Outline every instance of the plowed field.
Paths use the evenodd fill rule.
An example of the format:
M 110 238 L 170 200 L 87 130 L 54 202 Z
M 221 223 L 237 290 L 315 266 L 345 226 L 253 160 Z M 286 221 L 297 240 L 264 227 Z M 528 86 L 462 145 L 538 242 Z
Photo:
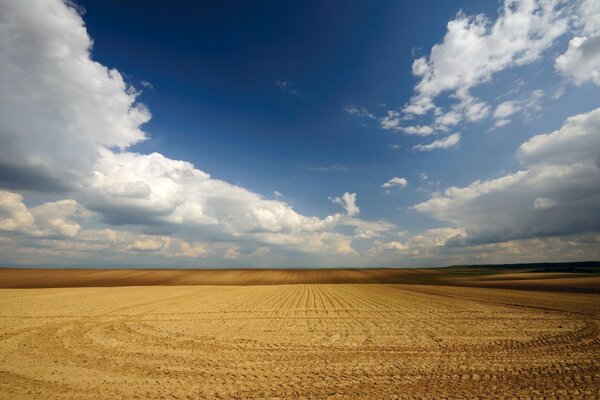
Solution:
M 423 285 L 347 284 L 297 284 L 291 285 L 4 289 L 0 290 L 0 399 L 108 398 L 179 399 L 214 398 L 472 398 L 477 397 L 600 398 L 600 296 L 596 294 L 539 292 Z

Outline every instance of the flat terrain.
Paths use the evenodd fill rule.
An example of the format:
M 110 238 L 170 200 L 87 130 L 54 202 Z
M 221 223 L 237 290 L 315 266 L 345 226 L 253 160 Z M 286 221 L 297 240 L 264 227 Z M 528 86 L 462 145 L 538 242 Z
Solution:
M 117 398 L 161 399 L 166 398 L 354 398 L 358 399 L 407 398 L 600 398 L 600 295 L 592 293 L 557 292 L 437 285 L 372 283 L 336 284 L 302 284 L 265 285 L 94 287 L 0 290 L 0 399 Z M 562 275 L 540 280 L 571 279 Z M 251 279 L 265 279 L 260 274 Z
M 570 264 L 555 264 L 550 268 L 541 268 L 539 263 L 519 268 L 489 267 L 475 267 L 392 269 L 247 269 L 212 270 L 163 270 L 149 269 L 143 270 L 121 269 L 0 269 L 0 288 L 101 287 L 130 286 L 170 286 L 213 285 L 236 286 L 257 285 L 350 283 L 355 284 L 373 283 L 384 284 L 408 284 L 480 287 L 515 289 L 600 293 L 600 263 L 577 263 L 573 265 L 586 265 L 586 268 L 574 267 Z M 572 266 L 565 269 L 564 265 Z

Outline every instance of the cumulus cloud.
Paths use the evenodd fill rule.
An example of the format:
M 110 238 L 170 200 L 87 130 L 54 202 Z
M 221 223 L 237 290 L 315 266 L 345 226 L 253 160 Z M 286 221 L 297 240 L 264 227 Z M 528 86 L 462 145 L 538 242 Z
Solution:
M 34 237 L 64 237 L 68 238 L 76 236 L 82 228 L 78 221 L 89 217 L 92 214 L 77 202 L 77 201 L 70 199 L 44 203 L 38 206 L 30 208 L 26 206 L 22 195 L 4 190 L 0 190 L 0 231 L 18 233 L 28 235 Z
M 115 224 L 121 223 L 138 224 L 163 224 L 202 228 L 206 231 L 216 230 L 222 234 L 233 236 L 258 232 L 280 232 L 315 231 L 329 228 L 335 221 L 330 218 L 307 217 L 297 213 L 285 202 L 278 200 L 269 200 L 242 187 L 216 179 L 187 162 L 169 159 L 157 153 L 147 155 L 125 152 L 118 153 L 108 152 L 99 161 L 96 167 L 95 178 L 90 189 L 89 207 L 103 216 L 105 221 Z
M 34 232 L 37 228 L 34 217 L 29 211 L 23 202 L 23 197 L 19 194 L 2 190 L 0 193 L 0 231 L 9 232 Z
M 387 252 L 392 252 L 418 258 L 430 257 L 434 257 L 436 252 L 441 248 L 447 246 L 451 240 L 462 240 L 465 236 L 465 231 L 461 228 L 443 227 L 445 228 L 436 228 L 428 229 L 420 233 L 408 237 L 402 241 L 395 241 L 379 243 L 372 249 L 377 255 L 380 251 Z
M 494 118 L 499 118 L 499 119 L 508 117 L 519 111 L 520 107 L 520 106 L 513 101 L 505 101 L 497 106 L 494 112 Z
M 0 178 L 5 186 L 38 190 L 63 190 L 81 184 L 83 179 L 89 178 L 95 161 L 99 158 L 99 148 L 125 148 L 147 138 L 140 126 L 150 119 L 150 113 L 144 105 L 137 102 L 137 91 L 126 83 L 121 74 L 92 60 L 90 56 L 92 41 L 87 34 L 82 18 L 75 9 L 57 1 L 36 0 L 24 2 L 0 1 L 0 101 Z
M 394 130 L 399 129 L 401 121 L 401 117 L 399 112 L 395 111 L 388 111 L 387 115 L 379 120 L 381 128 L 390 130 Z
M 595 0 L 582 0 L 576 8 L 573 16 L 577 30 L 578 35 L 570 40 L 568 48 L 565 53 L 556 58 L 555 65 L 555 69 L 560 73 L 572 80 L 575 84 L 580 85 L 588 81 L 600 86 L 600 3 Z
M 488 243 L 537 237 L 581 234 L 600 231 L 600 200 L 600 168 L 598 164 L 600 157 L 600 108 L 590 112 L 568 118 L 560 129 L 548 134 L 535 135 L 520 146 L 517 155 L 523 167 L 520 171 L 494 179 L 474 182 L 466 187 L 451 187 L 442 194 L 414 206 L 416 210 L 465 228 L 470 242 Z
M 580 85 L 589 80 L 600 87 L 600 35 L 595 35 L 590 37 L 576 37 L 570 40 L 568 50 L 556 59 L 555 66 L 557 71 L 573 80 L 575 84 Z
M 356 197 L 357 199 L 356 193 L 350 193 L 346 192 L 340 197 L 334 197 L 329 199 L 334 203 L 342 206 L 346 212 L 346 215 L 350 217 L 357 216 L 360 212 L 360 210 L 356 203 Z
M 127 225 L 151 232 L 167 232 L 209 240 L 226 241 L 251 240 L 268 244 L 281 241 L 278 235 L 290 235 L 304 238 L 297 243 L 299 249 L 312 234 L 317 242 L 339 222 L 339 214 L 323 218 L 300 215 L 285 201 L 266 199 L 258 193 L 212 177 L 188 162 L 168 158 L 158 153 L 142 154 L 131 152 L 129 147 L 148 138 L 141 126 L 151 118 L 150 110 L 138 101 L 139 92 L 125 81 L 120 73 L 93 60 L 91 54 L 92 41 L 76 8 L 58 0 L 35 0 L 26 3 L 0 0 L 0 136 L 0 185 L 16 190 L 68 192 L 71 198 L 28 209 L 19 194 L 4 192 L 1 207 L 6 210 L 1 216 L 0 229 L 37 237 L 76 237 L 85 231 L 79 222 L 85 213 L 94 212 L 98 221 L 114 226 Z M 121 249 L 138 252 L 151 251 L 165 253 L 166 247 L 181 255 L 202 255 L 202 245 L 178 245 L 174 238 L 160 247 L 162 239 L 146 238 L 123 243 Z M 346 235 L 328 237 L 322 249 L 336 251 L 348 244 Z M 355 203 L 356 195 L 345 194 L 341 200 L 348 216 L 357 216 L 359 211 Z M 281 90 L 300 95 L 290 81 L 279 81 L 275 83 Z
M 433 127 L 426 125 L 418 125 L 414 126 L 409 126 L 401 128 L 403 132 L 413 135 L 426 136 L 433 134 L 435 131 Z
M 147 238 L 139 239 L 127 247 L 127 250 L 136 251 L 149 252 L 153 252 L 158 251 L 164 248 L 167 243 L 169 239 L 167 238 L 151 238 Z
M 82 228 L 79 221 L 89 218 L 92 214 L 74 199 L 66 199 L 53 202 L 48 202 L 30 209 L 32 215 L 35 217 L 39 230 L 38 234 L 45 235 L 58 236 L 70 238 L 76 236 Z
M 384 188 L 390 188 L 394 186 L 398 186 L 403 187 L 407 185 L 408 184 L 407 179 L 398 177 L 393 178 L 381 185 Z
M 454 125 L 464 119 L 476 121 L 486 117 L 489 112 L 489 106 L 471 95 L 470 89 L 490 80 L 494 74 L 505 69 L 530 63 L 538 59 L 542 53 L 567 31 L 568 20 L 560 1 L 544 0 L 506 0 L 497 19 L 492 21 L 484 15 L 468 16 L 461 12 L 452 20 L 448 22 L 446 34 L 442 42 L 433 46 L 429 56 L 416 59 L 413 64 L 412 72 L 419 80 L 415 88 L 415 94 L 402 111 L 408 116 L 423 115 L 432 110 L 443 116 L 436 121 L 440 125 Z M 435 104 L 436 97 L 447 91 L 456 101 L 451 110 L 451 114 L 444 113 Z
M 454 133 L 442 139 L 434 141 L 428 144 L 424 145 L 416 145 L 412 148 L 415 150 L 422 151 L 430 151 L 436 149 L 447 149 L 456 146 L 460 141 L 461 137 L 460 133 Z

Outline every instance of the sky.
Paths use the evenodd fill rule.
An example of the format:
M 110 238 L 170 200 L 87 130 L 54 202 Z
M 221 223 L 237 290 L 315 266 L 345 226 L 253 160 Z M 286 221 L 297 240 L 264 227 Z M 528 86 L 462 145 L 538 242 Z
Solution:
M 492 263 L 600 260 L 600 3 L 593 0 L 417 1 L 199 2 L 100 1 L 0 0 L 0 266 L 23 266 L 193 268 L 260 267 L 302 268 L 321 267 L 400 267 Z

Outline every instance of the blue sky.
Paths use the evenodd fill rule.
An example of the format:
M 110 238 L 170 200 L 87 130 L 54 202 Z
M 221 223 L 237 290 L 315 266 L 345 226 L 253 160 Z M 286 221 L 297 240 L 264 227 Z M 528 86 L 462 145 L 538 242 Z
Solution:
M 6 144 L 0 154 L 0 261 L 7 265 L 222 267 L 410 266 L 461 263 L 579 260 L 599 258 L 599 196 L 597 108 L 600 101 L 600 10 L 594 1 L 494 1 L 351 2 L 229 2 L 164 5 L 157 2 L 78 1 L 75 5 L 53 0 L 38 0 L 29 9 L 10 1 L 2 2 L 3 53 L 0 139 Z

